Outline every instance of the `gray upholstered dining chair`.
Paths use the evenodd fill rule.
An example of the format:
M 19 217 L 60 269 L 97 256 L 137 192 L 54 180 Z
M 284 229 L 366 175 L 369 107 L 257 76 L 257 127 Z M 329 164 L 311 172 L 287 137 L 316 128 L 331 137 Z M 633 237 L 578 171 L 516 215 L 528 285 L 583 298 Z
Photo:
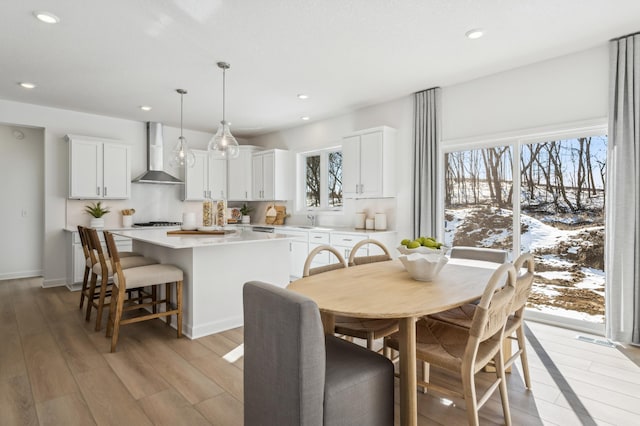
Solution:
M 498 249 L 484 248 L 461 246 L 455 246 L 451 248 L 450 255 L 451 258 L 457 258 L 492 262 L 501 264 L 506 262 L 508 257 L 507 251 Z
M 394 425 L 394 383 L 393 364 L 383 356 L 354 344 L 331 335 L 324 335 L 319 311 L 315 301 L 294 292 L 261 282 L 247 282 L 243 289 L 244 319 L 244 424 L 248 426 L 263 425 L 294 426 L 345 425 Z

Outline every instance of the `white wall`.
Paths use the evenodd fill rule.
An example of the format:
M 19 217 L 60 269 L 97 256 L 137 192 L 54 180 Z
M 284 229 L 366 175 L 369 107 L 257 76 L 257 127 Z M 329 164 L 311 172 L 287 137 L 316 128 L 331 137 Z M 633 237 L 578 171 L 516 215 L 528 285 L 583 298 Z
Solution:
M 601 118 L 607 116 L 608 104 L 608 50 L 606 44 L 599 47 L 585 51 L 515 69 L 457 85 L 443 88 L 442 105 L 442 137 L 444 144 L 451 140 L 497 134 L 572 122 Z
M 398 185 L 398 196 L 394 199 L 366 200 L 345 200 L 343 214 L 339 215 L 331 213 L 318 216 L 319 225 L 355 226 L 355 211 L 366 211 L 371 218 L 377 212 L 387 212 L 389 228 L 398 230 L 403 235 L 408 235 L 410 225 L 404 217 L 405 206 L 410 205 L 411 195 L 410 181 L 411 175 L 411 150 L 413 110 L 413 101 L 411 97 L 405 97 L 394 101 L 359 110 L 351 114 L 320 121 L 306 125 L 260 136 L 249 140 L 249 143 L 269 148 L 284 148 L 298 153 L 312 149 L 340 145 L 342 136 L 354 131 L 386 125 L 398 130 L 395 141 L 397 148 L 396 154 Z M 306 223 L 306 215 L 293 215 L 286 223 Z M 290 201 L 287 205 L 287 212 L 293 212 L 294 206 Z M 396 218 L 396 212 L 404 213 Z
M 65 135 L 71 133 L 119 140 L 132 145 L 132 178 L 140 174 L 146 169 L 146 130 L 145 123 L 35 105 L 0 100 L 0 123 L 22 126 L 44 128 L 44 224 L 42 233 L 44 241 L 43 273 L 45 286 L 66 285 L 67 235 L 63 229 L 89 223 L 89 216 L 81 212 L 86 201 L 67 200 L 68 188 L 68 150 Z M 122 208 L 133 207 L 138 211 L 136 220 L 169 219 L 179 219 L 183 210 L 197 209 L 193 203 L 180 202 L 180 186 L 132 184 L 132 200 L 106 202 L 114 211 L 104 217 L 107 228 L 120 226 L 120 215 L 116 212 Z M 203 132 L 184 131 L 185 135 L 194 147 L 205 149 L 211 135 Z M 165 127 L 165 156 L 169 156 L 180 129 Z M 9 182 L 2 180 L 3 194 Z M 184 177 L 176 170 L 170 170 L 173 175 Z
M 0 221 L 3 231 L 3 242 L 0 246 L 0 279 L 36 276 L 42 275 L 43 255 L 42 249 L 44 222 L 43 196 L 44 192 L 44 135 L 42 129 L 0 125 L 0 174 L 1 190 Z
M 465 83 L 443 88 L 442 138 L 445 144 L 454 139 L 501 133 L 555 124 L 603 117 L 607 115 L 608 60 L 605 42 L 601 47 L 490 76 Z M 66 280 L 66 240 L 63 227 L 76 225 L 82 220 L 88 224 L 88 218 L 79 214 L 83 202 L 67 201 L 68 172 L 67 145 L 63 136 L 70 133 L 118 139 L 133 144 L 132 176 L 136 176 L 146 168 L 145 123 L 46 107 L 0 100 L 0 123 L 44 128 L 44 273 L 45 285 L 65 284 Z M 257 145 L 290 149 L 297 152 L 338 143 L 343 135 L 358 130 L 385 125 L 398 129 L 396 165 L 398 195 L 395 200 L 351 201 L 346 203 L 344 216 L 321 216 L 320 224 L 353 225 L 355 211 L 366 209 L 372 214 L 381 209 L 389 214 L 389 226 L 398 230 L 398 238 L 410 237 L 413 113 L 413 97 L 409 94 L 397 100 L 362 109 L 349 114 L 254 138 L 247 142 Z M 136 207 L 138 219 L 178 219 L 183 210 L 200 211 L 200 203 L 180 203 L 179 187 L 133 184 L 131 200 L 110 203 L 114 210 L 127 207 Z M 184 132 L 192 146 L 204 148 L 211 135 L 199 132 Z M 165 128 L 165 155 L 169 153 L 178 134 L 178 129 Z M 119 226 L 120 217 L 116 213 L 106 216 L 106 226 Z M 292 221 L 305 221 L 304 217 L 297 216 Z
M 596 48 L 448 87 L 442 88 L 442 113 L 441 118 L 443 146 L 456 140 L 514 132 L 572 122 L 602 118 L 607 115 L 608 99 L 608 47 L 604 44 Z M 389 225 L 398 231 L 398 238 L 411 237 L 412 181 L 413 95 L 401 99 L 359 110 L 353 113 L 250 139 L 252 144 L 275 148 L 285 148 L 297 151 L 334 145 L 346 134 L 352 131 L 383 125 L 388 125 L 398 129 L 396 167 L 398 188 L 397 209 Z M 363 207 L 370 207 L 375 201 L 345 202 L 345 214 L 341 217 L 321 217 L 321 223 L 340 222 L 344 224 L 353 223 L 353 213 Z M 384 210 L 390 207 L 387 200 L 380 200 Z M 294 216 L 292 220 L 303 220 Z

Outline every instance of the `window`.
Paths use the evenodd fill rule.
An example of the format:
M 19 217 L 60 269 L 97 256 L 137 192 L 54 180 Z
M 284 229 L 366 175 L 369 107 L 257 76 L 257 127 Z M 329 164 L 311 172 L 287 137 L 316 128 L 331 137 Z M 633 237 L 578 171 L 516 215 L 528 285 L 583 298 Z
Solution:
M 300 198 L 298 203 L 300 210 L 334 210 L 341 209 L 343 204 L 342 187 L 342 151 L 338 148 L 334 147 L 328 149 L 320 150 L 301 154 L 300 161 L 302 173 L 302 178 L 300 181 L 304 183 Z
M 599 331 L 604 319 L 604 222 L 605 182 L 607 139 L 604 129 L 598 130 L 589 129 L 539 136 L 533 135 L 520 139 L 515 138 L 509 143 L 485 147 L 467 145 L 460 150 L 454 149 L 444 153 L 443 195 L 444 243 L 450 246 L 460 245 L 498 248 L 512 251 L 512 259 L 517 258 L 518 253 L 530 251 L 536 259 L 536 271 L 533 288 L 527 306 L 529 313 L 540 318 Z

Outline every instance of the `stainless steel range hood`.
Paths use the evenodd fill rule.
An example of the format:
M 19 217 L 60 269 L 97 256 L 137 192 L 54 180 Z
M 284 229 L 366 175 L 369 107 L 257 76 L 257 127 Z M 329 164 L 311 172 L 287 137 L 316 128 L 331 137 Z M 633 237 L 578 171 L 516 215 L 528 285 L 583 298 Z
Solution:
M 147 132 L 147 171 L 133 180 L 133 182 L 159 184 L 184 184 L 184 182 L 164 171 L 163 142 L 163 127 L 162 123 L 156 122 L 146 122 Z

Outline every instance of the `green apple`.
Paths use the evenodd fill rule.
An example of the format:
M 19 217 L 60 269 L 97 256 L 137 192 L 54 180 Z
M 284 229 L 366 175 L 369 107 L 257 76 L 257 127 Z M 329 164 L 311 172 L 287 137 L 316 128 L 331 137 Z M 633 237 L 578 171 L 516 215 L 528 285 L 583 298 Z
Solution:
M 421 245 L 419 241 L 411 241 L 407 244 L 407 248 L 410 249 L 414 249 L 420 247 Z
M 404 239 L 401 241 L 401 245 L 406 246 L 410 243 L 411 240 L 407 239 Z

